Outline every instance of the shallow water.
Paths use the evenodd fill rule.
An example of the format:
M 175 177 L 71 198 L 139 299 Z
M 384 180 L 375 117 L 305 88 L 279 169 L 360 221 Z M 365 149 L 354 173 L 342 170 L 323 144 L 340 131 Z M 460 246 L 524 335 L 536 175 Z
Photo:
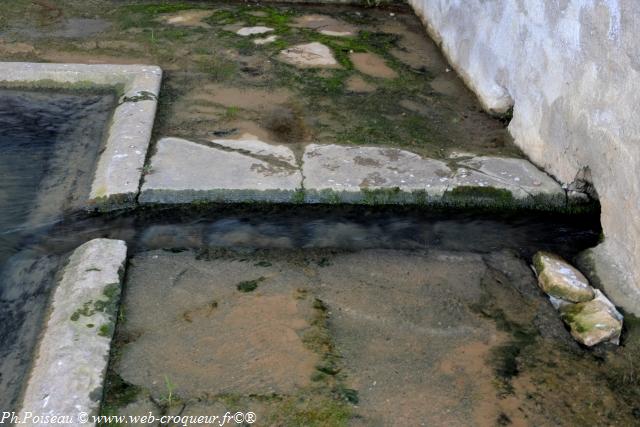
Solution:
M 63 256 L 29 248 L 28 241 L 36 236 L 43 238 L 50 226 L 61 220 L 64 214 L 81 208 L 88 195 L 90 182 L 105 128 L 115 101 L 114 96 L 103 94 L 73 93 L 46 93 L 0 89 L 0 215 L 0 343 L 0 408 L 8 408 L 13 406 L 30 361 L 32 349 L 40 329 L 41 319 L 55 273 L 64 260 Z

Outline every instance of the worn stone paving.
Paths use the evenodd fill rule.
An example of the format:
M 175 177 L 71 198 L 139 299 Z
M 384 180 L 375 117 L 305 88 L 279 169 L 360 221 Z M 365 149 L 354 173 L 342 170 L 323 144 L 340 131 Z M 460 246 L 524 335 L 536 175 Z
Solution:
M 472 205 L 474 196 L 486 197 L 482 190 L 497 189 L 505 193 L 488 194 L 488 200 L 497 196 L 514 205 L 532 206 L 536 200 L 555 208 L 563 208 L 567 202 L 564 190 L 553 179 L 524 159 L 492 157 L 456 157 L 447 161 L 426 158 L 408 151 L 390 148 L 308 144 L 299 160 L 288 146 L 268 144 L 251 135 L 245 135 L 242 139 L 195 142 L 174 138 L 161 139 L 151 160 L 139 201 L 144 204 L 169 204 L 208 201 L 238 202 L 243 201 L 266 201 L 324 203 L 435 203 L 443 201 L 445 195 L 459 195 Z
M 342 250 L 228 250 L 212 248 L 203 250 L 153 250 L 134 255 L 129 266 L 123 308 L 126 318 L 119 324 L 104 408 L 105 413 L 133 415 L 222 415 L 228 411 L 253 411 L 260 426 L 307 426 L 558 425 L 626 423 L 633 419 L 631 401 L 618 398 L 605 377 L 621 374 L 620 355 L 610 355 L 608 365 L 575 343 L 552 306 L 538 289 L 528 263 L 510 251 L 479 254 L 462 251 Z
M 288 146 L 302 165 L 313 147 L 354 146 L 403 149 L 409 157 L 421 156 L 425 165 L 445 161 L 455 176 L 456 165 L 451 165 L 450 156 L 458 151 L 476 156 L 521 157 L 504 127 L 508 117 L 497 119 L 483 113 L 479 103 L 450 68 L 409 7 L 369 8 L 329 5 L 268 5 L 228 3 L 186 4 L 124 4 L 117 2 L 86 3 L 75 0 L 60 1 L 51 7 L 19 0 L 4 9 L 0 25 L 0 58 L 9 61 L 130 64 L 141 63 L 159 65 L 164 73 L 151 152 L 156 153 L 147 164 L 133 167 L 145 174 L 142 202 L 224 200 L 220 191 L 256 189 L 253 196 L 230 191 L 227 200 L 324 201 L 315 193 L 359 186 L 362 190 L 394 189 L 405 184 L 408 191 L 428 192 L 441 184 L 426 176 L 412 183 L 409 174 L 396 180 L 388 171 L 353 167 L 353 177 L 343 168 L 344 182 L 333 182 L 313 175 L 321 172 L 311 160 L 308 167 L 310 193 L 304 197 L 294 189 L 307 189 L 307 185 L 290 186 L 300 176 L 293 172 L 288 183 L 278 181 L 269 163 L 247 161 L 241 155 L 219 154 L 200 143 L 216 139 L 241 140 L 248 132 L 267 144 Z M 517 200 L 530 191 L 501 177 L 490 178 L 475 172 L 446 178 L 463 186 L 485 184 L 511 192 Z M 180 153 L 174 139 L 179 138 L 203 145 L 197 148 L 210 161 L 184 168 L 197 149 L 192 145 L 183 141 L 184 153 Z M 172 167 L 200 182 L 186 184 L 187 178 L 164 176 Z M 518 176 L 524 181 L 544 182 L 536 176 L 524 177 L 519 174 L 533 169 L 522 166 Z M 345 202 L 362 199 L 349 189 L 344 195 Z M 283 190 L 268 196 L 259 191 L 263 188 Z M 550 185 L 543 185 L 537 193 L 555 192 Z M 110 194 L 97 185 L 93 196 Z M 171 151 L 175 165 L 170 165 L 165 157 Z M 168 194 L 178 189 L 183 193 L 180 197 Z M 135 109 L 143 104 L 120 107 Z M 433 195 L 440 195 L 442 188 L 436 188 Z

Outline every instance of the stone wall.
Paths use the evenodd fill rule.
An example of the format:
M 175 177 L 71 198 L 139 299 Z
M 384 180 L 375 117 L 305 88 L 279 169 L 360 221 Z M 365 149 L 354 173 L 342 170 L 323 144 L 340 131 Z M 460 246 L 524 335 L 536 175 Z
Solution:
M 632 0 L 409 0 L 435 40 L 439 43 L 452 64 L 476 93 L 487 110 L 500 113 L 513 106 L 513 117 L 509 129 L 516 142 L 532 160 L 565 184 L 571 184 L 578 177 L 589 176 L 600 198 L 605 240 L 594 252 L 600 278 L 606 290 L 617 304 L 636 313 L 640 312 L 640 182 L 637 174 L 640 169 L 640 1 Z

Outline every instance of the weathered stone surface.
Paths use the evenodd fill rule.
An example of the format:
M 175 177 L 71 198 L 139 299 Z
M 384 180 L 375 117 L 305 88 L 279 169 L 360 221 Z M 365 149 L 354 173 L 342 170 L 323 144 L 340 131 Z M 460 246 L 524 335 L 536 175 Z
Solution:
M 269 27 L 261 26 L 254 26 L 252 27 L 243 27 L 236 31 L 236 34 L 242 36 L 250 36 L 259 34 L 263 34 L 269 32 L 274 31 L 274 29 Z
M 263 45 L 271 43 L 277 40 L 278 37 L 275 35 L 271 35 L 263 38 L 259 38 L 253 39 L 253 43 L 257 45 Z
M 600 244 L 581 253 L 576 260 L 577 265 L 589 278 L 594 286 L 603 290 L 610 299 L 618 306 L 629 312 L 636 313 L 638 307 L 640 307 L 640 295 L 634 285 L 631 272 L 622 264 L 623 258 L 616 254 L 615 249 L 610 243 L 611 241 L 606 240 Z
M 180 26 L 191 27 L 210 28 L 210 25 L 202 20 L 212 15 L 212 11 L 208 10 L 184 10 L 186 11 L 181 11 L 174 14 L 165 15 L 160 18 L 161 21 L 171 25 Z
M 561 186 L 549 176 L 525 159 L 493 157 L 474 157 L 474 158 L 457 162 L 459 167 L 453 179 L 453 187 L 487 187 L 508 190 L 515 199 L 524 199 L 536 196 L 544 196 L 547 202 L 563 205 L 566 203 L 566 195 Z
M 614 306 L 599 290 L 595 290 L 595 298 L 589 301 L 563 306 L 560 310 L 563 319 L 570 327 L 572 336 L 581 343 L 587 346 L 593 346 L 603 342 L 609 342 L 618 345 L 623 323 L 623 317 Z
M 376 91 L 376 86 L 366 81 L 362 77 L 355 75 L 357 76 L 353 76 L 346 80 L 345 85 L 347 91 L 357 93 L 370 93 Z
M 534 255 L 533 264 L 538 277 L 538 283 L 541 289 L 551 296 L 560 299 L 570 302 L 583 302 L 592 300 L 595 296 L 594 289 L 590 286 L 588 281 L 583 274 L 560 257 L 550 253 L 540 251 Z
M 157 151 L 151 159 L 151 172 L 145 178 L 140 197 L 140 203 L 188 203 L 196 201 L 217 201 L 228 202 L 251 201 L 290 201 L 301 186 L 302 178 L 293 154 L 289 149 L 283 146 L 274 146 L 258 140 L 215 140 L 210 143 L 198 143 L 176 138 L 164 138 L 157 142 Z
M 379 201 L 393 202 L 412 201 L 416 198 L 412 193 L 417 192 L 425 198 L 442 196 L 448 186 L 452 173 L 446 164 L 438 160 L 426 159 L 414 153 L 402 150 L 387 148 L 311 144 L 307 147 L 303 156 L 303 171 L 305 191 L 309 202 L 328 201 L 360 202 L 373 195 L 370 191 L 380 191 L 377 195 L 384 199 Z
M 302 68 L 314 68 L 318 67 L 331 68 L 337 68 L 339 65 L 332 53 L 330 48 L 323 44 L 318 42 L 311 42 L 313 43 L 302 44 L 291 47 L 280 52 L 278 59 L 282 61 L 296 66 Z
M 358 30 L 353 26 L 327 15 L 315 14 L 301 16 L 295 19 L 291 25 L 293 27 L 300 27 L 313 29 L 325 35 L 336 37 L 345 37 L 354 35 Z
M 484 190 L 507 189 L 508 205 L 527 207 L 536 206 L 536 200 L 528 197 L 543 195 L 552 198 L 559 195 L 558 204 L 564 203 L 564 192 L 551 179 L 523 159 L 479 158 L 479 170 L 471 177 L 459 171 L 455 174 L 445 162 L 424 157 L 408 151 L 391 148 L 311 144 L 306 147 L 300 168 L 293 152 L 287 146 L 268 144 L 249 134 L 244 134 L 241 139 L 219 139 L 209 142 L 197 143 L 175 138 L 165 138 L 158 142 L 157 153 L 151 158 L 150 173 L 145 177 L 139 203 L 187 203 L 200 200 L 228 202 L 246 201 L 301 202 L 304 189 L 304 201 L 310 203 L 327 202 L 398 204 L 427 203 L 447 203 L 498 206 L 505 200 L 488 197 Z M 538 183 L 537 178 L 546 180 Z
M 365 74 L 378 78 L 386 78 L 390 79 L 397 78 L 398 76 L 397 72 L 388 66 L 383 58 L 374 54 L 366 52 L 355 52 L 350 54 L 350 59 L 356 69 Z
M 38 415 L 65 415 L 77 417 L 78 413 L 97 414 L 102 396 L 102 390 L 114 327 L 127 248 L 123 241 L 106 239 L 94 239 L 77 248 L 72 254 L 53 296 L 51 313 L 45 328 L 30 377 L 27 384 L 21 411 L 28 411 Z
M 637 112 L 640 99 L 640 28 L 637 24 L 638 2 L 634 0 L 614 0 L 603 2 L 572 0 L 557 2 L 530 2 L 467 0 L 409 0 L 453 65 L 488 110 L 503 112 L 514 106 L 509 128 L 515 142 L 535 163 L 551 173 L 564 184 L 571 184 L 585 169 L 590 172 L 601 203 L 601 218 L 607 250 L 599 251 L 596 256 L 603 256 L 602 265 L 617 264 L 622 270 L 620 276 L 626 282 L 613 282 L 634 300 L 633 312 L 640 313 L 640 216 L 628 214 L 638 210 L 640 195 L 637 174 L 640 164 L 640 123 Z
M 123 92 L 120 105 L 115 110 L 104 149 L 98 162 L 91 187 L 90 202 L 94 205 L 103 209 L 118 208 L 134 203 L 138 192 L 140 180 L 153 125 L 162 75 L 161 69 L 155 66 L 135 65 L 101 65 L 17 63 L 0 63 L 0 82 L 29 85 L 41 88 L 72 87 L 78 85 L 83 87 L 90 85 L 118 88 Z

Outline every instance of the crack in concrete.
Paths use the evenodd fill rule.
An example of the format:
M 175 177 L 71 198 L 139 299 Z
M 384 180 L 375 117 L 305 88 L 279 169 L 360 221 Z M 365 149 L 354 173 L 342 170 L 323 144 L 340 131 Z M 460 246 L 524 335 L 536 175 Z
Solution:
M 293 165 L 287 161 L 280 159 L 273 155 L 267 155 L 257 154 L 245 149 L 237 148 L 233 148 L 216 143 L 215 142 L 202 139 L 191 139 L 192 142 L 211 148 L 218 149 L 222 151 L 238 153 L 270 164 L 271 165 L 291 171 L 296 171 L 300 169 L 297 165 Z

